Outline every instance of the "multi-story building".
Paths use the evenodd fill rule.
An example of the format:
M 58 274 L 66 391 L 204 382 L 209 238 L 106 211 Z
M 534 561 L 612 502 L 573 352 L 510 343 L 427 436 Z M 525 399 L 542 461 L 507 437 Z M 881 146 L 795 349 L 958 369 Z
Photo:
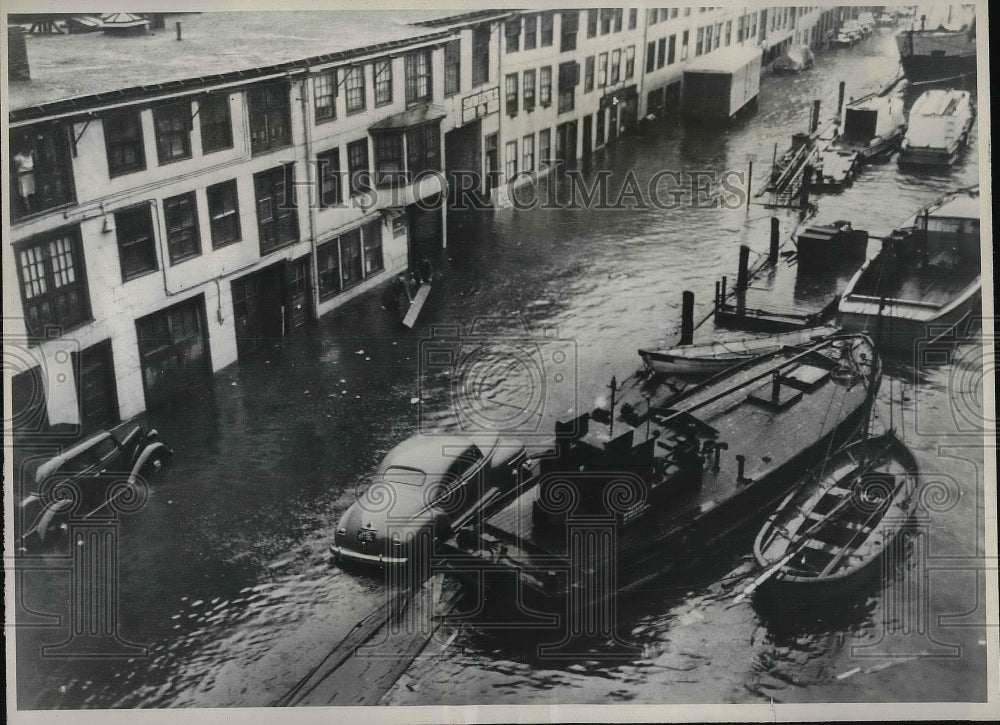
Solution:
M 496 66 L 461 51 L 491 32 L 490 13 L 475 14 L 440 27 L 419 27 L 386 14 L 341 14 L 332 34 L 323 13 L 237 13 L 182 16 L 175 40 L 171 29 L 141 37 L 117 39 L 86 35 L 25 38 L 18 28 L 8 34 L 24 80 L 10 80 L 11 235 L 3 250 L 4 283 L 20 310 L 7 322 L 5 343 L 24 346 L 25 369 L 12 382 L 15 406 L 27 427 L 62 422 L 87 428 L 114 423 L 191 388 L 203 378 L 398 273 L 444 240 L 445 140 L 473 120 L 460 112 L 463 98 L 485 86 L 496 87 Z
M 668 114 L 682 102 L 683 69 L 691 60 L 734 44 L 761 45 L 767 63 L 791 43 L 820 44 L 840 8 L 628 7 L 531 11 L 487 10 L 458 15 L 420 11 L 338 12 L 334 28 L 326 12 L 213 13 L 173 16 L 171 24 L 139 37 L 32 36 L 10 29 L 10 235 L 2 256 L 9 314 L 4 342 L 23 347 L 23 364 L 11 382 L 18 427 L 28 430 L 64 422 L 87 429 L 116 422 L 189 390 L 209 375 L 389 279 L 441 248 L 447 237 L 446 207 L 467 192 L 489 191 L 544 170 L 550 159 L 576 159 L 615 141 L 642 117 Z

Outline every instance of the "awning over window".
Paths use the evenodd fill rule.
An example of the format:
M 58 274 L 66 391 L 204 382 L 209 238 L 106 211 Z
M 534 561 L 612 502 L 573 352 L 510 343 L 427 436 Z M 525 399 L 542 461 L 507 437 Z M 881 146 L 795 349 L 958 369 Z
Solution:
M 430 104 L 423 104 L 409 108 L 403 112 L 385 118 L 369 127 L 367 131 L 371 133 L 388 132 L 405 130 L 444 118 L 446 114 L 442 107 Z

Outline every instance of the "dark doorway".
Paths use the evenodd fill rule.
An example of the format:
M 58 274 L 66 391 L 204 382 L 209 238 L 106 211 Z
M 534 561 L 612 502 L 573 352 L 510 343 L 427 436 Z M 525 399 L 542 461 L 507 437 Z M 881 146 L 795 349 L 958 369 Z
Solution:
M 475 182 L 476 191 L 481 191 L 483 186 L 482 174 L 481 121 L 477 121 L 445 133 L 445 171 L 449 186 L 449 205 L 454 206 L 458 202 L 457 194 L 464 189 L 470 189 Z
M 577 122 L 574 120 L 558 125 L 556 131 L 556 152 L 557 158 L 565 162 L 573 161 L 576 159 L 577 139 Z
M 488 135 L 485 139 L 485 154 L 486 184 L 485 193 L 489 196 L 498 183 L 499 173 L 498 138 L 496 133 Z
M 310 288 L 310 259 L 308 255 L 288 263 L 287 271 L 287 328 L 289 332 L 303 326 L 310 318 L 311 303 Z
M 135 321 L 136 323 L 139 349 L 147 407 L 152 408 L 179 396 L 188 395 L 194 389 L 203 384 L 210 375 L 210 357 L 204 311 L 204 296 L 199 296 Z
M 37 366 L 11 377 L 11 414 L 12 432 L 14 436 L 45 431 L 48 427 L 45 392 L 41 368 Z
M 235 320 L 238 357 L 242 359 L 274 344 L 274 341 L 283 337 L 285 332 L 284 317 L 285 297 L 281 263 L 277 264 L 232 282 L 233 313 Z
M 584 160 L 590 159 L 592 152 L 593 126 L 593 116 L 588 114 L 583 120 L 582 156 Z
M 74 356 L 74 366 L 79 387 L 78 396 L 82 433 L 86 433 L 116 425 L 120 420 L 111 342 L 109 339 L 88 348 Z
M 442 246 L 442 211 L 439 205 L 430 200 L 423 200 L 422 205 L 412 204 L 406 208 L 409 233 L 409 264 L 411 269 L 418 269 L 424 259 L 428 260 L 433 263 L 438 261 Z
M 619 124 L 619 104 L 614 104 L 609 107 L 609 119 L 607 139 L 609 144 L 614 142 L 618 138 Z

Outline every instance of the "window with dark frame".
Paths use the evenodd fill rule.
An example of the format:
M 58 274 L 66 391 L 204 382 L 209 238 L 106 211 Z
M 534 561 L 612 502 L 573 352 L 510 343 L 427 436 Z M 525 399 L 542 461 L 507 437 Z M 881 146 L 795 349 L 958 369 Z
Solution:
M 604 109 L 599 109 L 596 114 L 595 135 L 595 148 L 604 145 L 605 141 L 605 130 L 606 120 L 605 122 L 606 112 Z
M 528 173 L 535 172 L 535 139 L 534 134 L 528 134 L 523 137 L 522 142 L 522 171 Z
M 621 63 L 621 53 L 620 49 L 615 49 L 611 55 L 611 62 L 610 79 L 609 83 L 612 85 L 616 84 L 620 81 Z
M 670 36 L 669 41 L 669 48 L 667 54 L 667 64 L 669 65 L 675 63 L 676 53 L 676 34 Z
M 646 57 L 646 74 L 651 73 L 655 69 L 656 53 L 656 45 L 655 41 L 652 41 L 647 44 Z
M 473 27 L 472 36 L 472 83 L 473 87 L 487 83 L 489 79 L 490 61 L 490 29 L 488 24 Z
M 667 40 L 666 38 L 660 38 L 657 45 L 657 69 L 664 67 L 667 60 L 666 54 Z M 676 36 L 671 36 L 671 46 L 673 46 L 673 41 Z
M 239 212 L 237 181 L 235 179 L 207 187 L 207 196 L 212 244 L 215 249 L 241 241 L 241 228 Z
M 123 282 L 154 272 L 159 269 L 154 236 L 152 214 L 149 205 L 143 205 L 115 212 L 115 224 Z
M 543 107 L 548 107 L 551 103 L 552 70 L 551 66 L 544 66 L 539 71 L 539 104 Z
M 696 41 L 694 55 L 696 57 L 701 55 L 703 51 L 703 47 L 705 30 L 704 28 L 698 28 L 696 35 Z
M 126 174 L 146 169 L 145 162 L 142 127 L 139 113 L 135 111 L 127 111 L 103 118 L 103 124 L 110 177 Z
M 362 228 L 365 276 L 367 278 L 384 270 L 384 264 L 382 242 L 382 223 L 377 220 L 365 224 Z
M 325 300 L 340 292 L 341 281 L 339 255 L 339 239 L 334 239 L 317 247 L 317 258 L 318 288 L 320 299 Z
M 257 211 L 260 249 L 262 256 L 299 239 L 297 210 L 294 197 L 294 165 L 277 167 L 254 175 L 255 196 Z
M 606 87 L 608 80 L 608 53 L 606 52 L 600 54 L 598 58 L 598 72 L 597 83 L 598 87 Z
M 517 174 L 518 158 L 517 145 L 517 141 L 511 141 L 506 143 L 505 148 L 505 167 L 506 179 L 508 183 L 514 179 Z
M 636 29 L 637 25 L 638 11 L 636 8 L 631 8 L 629 11 L 628 29 L 632 30 Z
M 367 137 L 347 144 L 348 166 L 348 186 L 352 196 L 360 194 L 370 189 L 372 182 L 368 154 L 368 144 Z
M 575 51 L 577 46 L 577 37 L 579 21 L 579 10 L 561 11 L 561 33 L 560 52 L 566 52 Z
M 457 39 L 446 42 L 444 49 L 444 65 L 445 69 L 444 86 L 444 93 L 445 97 L 460 93 L 461 77 L 461 71 L 460 40 Z
M 405 56 L 405 70 L 406 104 L 429 101 L 432 99 L 431 61 L 431 52 L 429 48 L 409 53 Z
M 73 226 L 56 230 L 15 245 L 21 297 L 26 329 L 29 335 L 44 337 L 46 326 L 57 326 L 64 332 L 90 320 L 91 316 L 85 266 L 83 262 L 79 226 Z
M 233 148 L 233 137 L 229 95 L 225 93 L 217 93 L 200 97 L 198 104 L 198 115 L 200 123 L 202 154 L 206 154 L 222 150 Z
M 440 136 L 440 126 L 437 121 L 412 128 L 406 132 L 407 166 L 408 177 L 411 182 L 423 174 L 441 171 Z
M 630 79 L 634 76 L 635 60 L 635 45 L 631 46 L 628 46 L 625 51 L 625 62 L 624 79 Z
M 321 207 L 331 207 L 340 205 L 343 200 L 341 190 L 341 173 L 339 155 L 339 149 L 335 148 L 317 155 L 319 186 L 319 199 Z
M 593 91 L 595 78 L 595 56 L 588 56 L 585 61 L 584 86 L 584 93 Z
M 536 101 L 536 71 L 532 69 L 523 71 L 523 106 L 525 111 L 529 112 L 534 109 Z
M 336 119 L 336 100 L 338 92 L 337 75 L 335 69 L 313 77 L 314 114 L 317 123 Z
M 685 30 L 683 33 L 682 38 L 680 60 L 682 61 L 686 60 L 688 56 L 689 42 L 689 31 Z
M 345 91 L 346 113 L 351 114 L 360 112 L 366 109 L 366 94 L 364 72 L 364 66 L 352 66 L 345 71 L 345 82 L 344 80 Z
M 403 134 L 397 133 L 383 133 L 373 134 L 373 142 L 375 158 L 375 186 L 380 187 L 397 187 L 406 185 L 403 143 Z
M 60 125 L 38 125 L 20 131 L 10 130 L 10 174 L 11 207 L 13 218 L 18 218 L 73 202 L 76 198 L 66 128 Z
M 593 8 L 587 10 L 587 38 L 594 38 L 597 34 L 597 30 L 599 14 L 599 9 Z
M 374 68 L 375 104 L 377 106 L 385 105 L 392 102 L 392 72 L 391 59 L 388 58 L 375 61 Z
M 538 160 L 539 166 L 544 165 L 548 167 L 551 153 L 551 133 L 550 129 L 546 128 L 538 131 Z
M 574 110 L 575 106 L 575 89 L 580 80 L 579 75 L 580 65 L 576 62 L 573 61 L 560 64 L 559 69 L 559 95 L 558 112 L 562 113 Z
M 153 108 L 153 114 L 158 160 L 160 164 L 191 158 L 190 134 L 191 130 L 191 110 L 189 102 L 185 102 Z
M 623 8 L 614 8 L 614 32 L 621 32 L 623 28 Z
M 601 8 L 601 12 L 600 35 L 608 35 L 611 31 L 612 23 L 614 15 L 614 8 Z
M 177 264 L 181 262 L 201 255 L 201 249 L 196 197 L 194 192 L 184 194 L 165 199 L 163 203 L 168 253 L 171 265 Z
M 541 27 L 541 39 L 540 43 L 541 47 L 553 46 L 553 35 L 554 15 L 552 11 L 542 12 L 540 21 Z
M 537 46 L 538 20 L 538 15 L 534 14 L 529 14 L 524 16 L 523 20 L 524 30 L 524 50 L 534 50 Z
M 515 18 L 506 21 L 504 25 L 505 41 L 505 53 L 513 53 L 519 51 L 520 47 L 521 19 Z
M 512 117 L 517 115 L 519 109 L 518 104 L 518 73 L 506 74 L 505 83 L 505 108 L 507 115 Z
M 345 290 L 361 282 L 364 278 L 362 260 L 361 231 L 359 227 L 340 236 L 340 241 L 343 289 Z
M 248 91 L 249 119 L 252 153 L 262 153 L 291 145 L 290 106 L 288 87 L 282 82 L 252 88 Z

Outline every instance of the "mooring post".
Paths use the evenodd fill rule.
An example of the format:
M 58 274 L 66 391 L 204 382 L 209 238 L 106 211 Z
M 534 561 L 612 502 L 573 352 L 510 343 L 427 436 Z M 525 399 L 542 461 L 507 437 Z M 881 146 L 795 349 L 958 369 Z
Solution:
M 722 301 L 721 294 L 721 285 L 719 280 L 716 280 L 715 285 L 714 308 L 717 310 L 720 306 Z
M 838 124 L 842 113 L 846 85 L 845 81 L 840 81 L 839 85 L 838 96 L 837 114 L 837 118 Z
M 749 209 L 751 196 L 752 182 L 753 164 L 752 160 L 748 163 L 747 182 L 747 201 L 746 206 L 747 212 Z
M 820 114 L 821 101 L 818 99 L 813 101 L 813 113 L 812 122 L 810 130 L 810 133 L 815 133 L 818 129 Z
M 681 327 L 680 346 L 691 345 L 693 340 L 694 322 L 693 323 L 694 309 L 694 301 L 695 297 L 693 292 L 685 290 L 682 294 L 682 304 Z
M 721 280 L 720 305 L 720 307 L 725 304 L 725 302 L 727 295 L 727 277 L 724 275 Z
M 773 402 L 778 402 L 780 398 L 780 374 L 777 370 L 773 372 L 772 382 L 771 397 Z
M 813 177 L 814 170 L 812 164 L 807 164 L 804 169 L 802 178 L 800 202 L 800 207 L 804 209 L 809 206 L 809 192 Z
M 181 42 L 182 38 L 181 22 L 177 20 L 176 25 L 176 40 Z
M 737 291 L 741 292 L 746 289 L 748 282 L 748 268 L 750 248 L 746 245 L 740 245 L 737 285 Z
M 772 266 L 776 266 L 778 260 L 779 248 L 779 219 L 773 215 L 770 219 L 770 239 L 769 262 Z

